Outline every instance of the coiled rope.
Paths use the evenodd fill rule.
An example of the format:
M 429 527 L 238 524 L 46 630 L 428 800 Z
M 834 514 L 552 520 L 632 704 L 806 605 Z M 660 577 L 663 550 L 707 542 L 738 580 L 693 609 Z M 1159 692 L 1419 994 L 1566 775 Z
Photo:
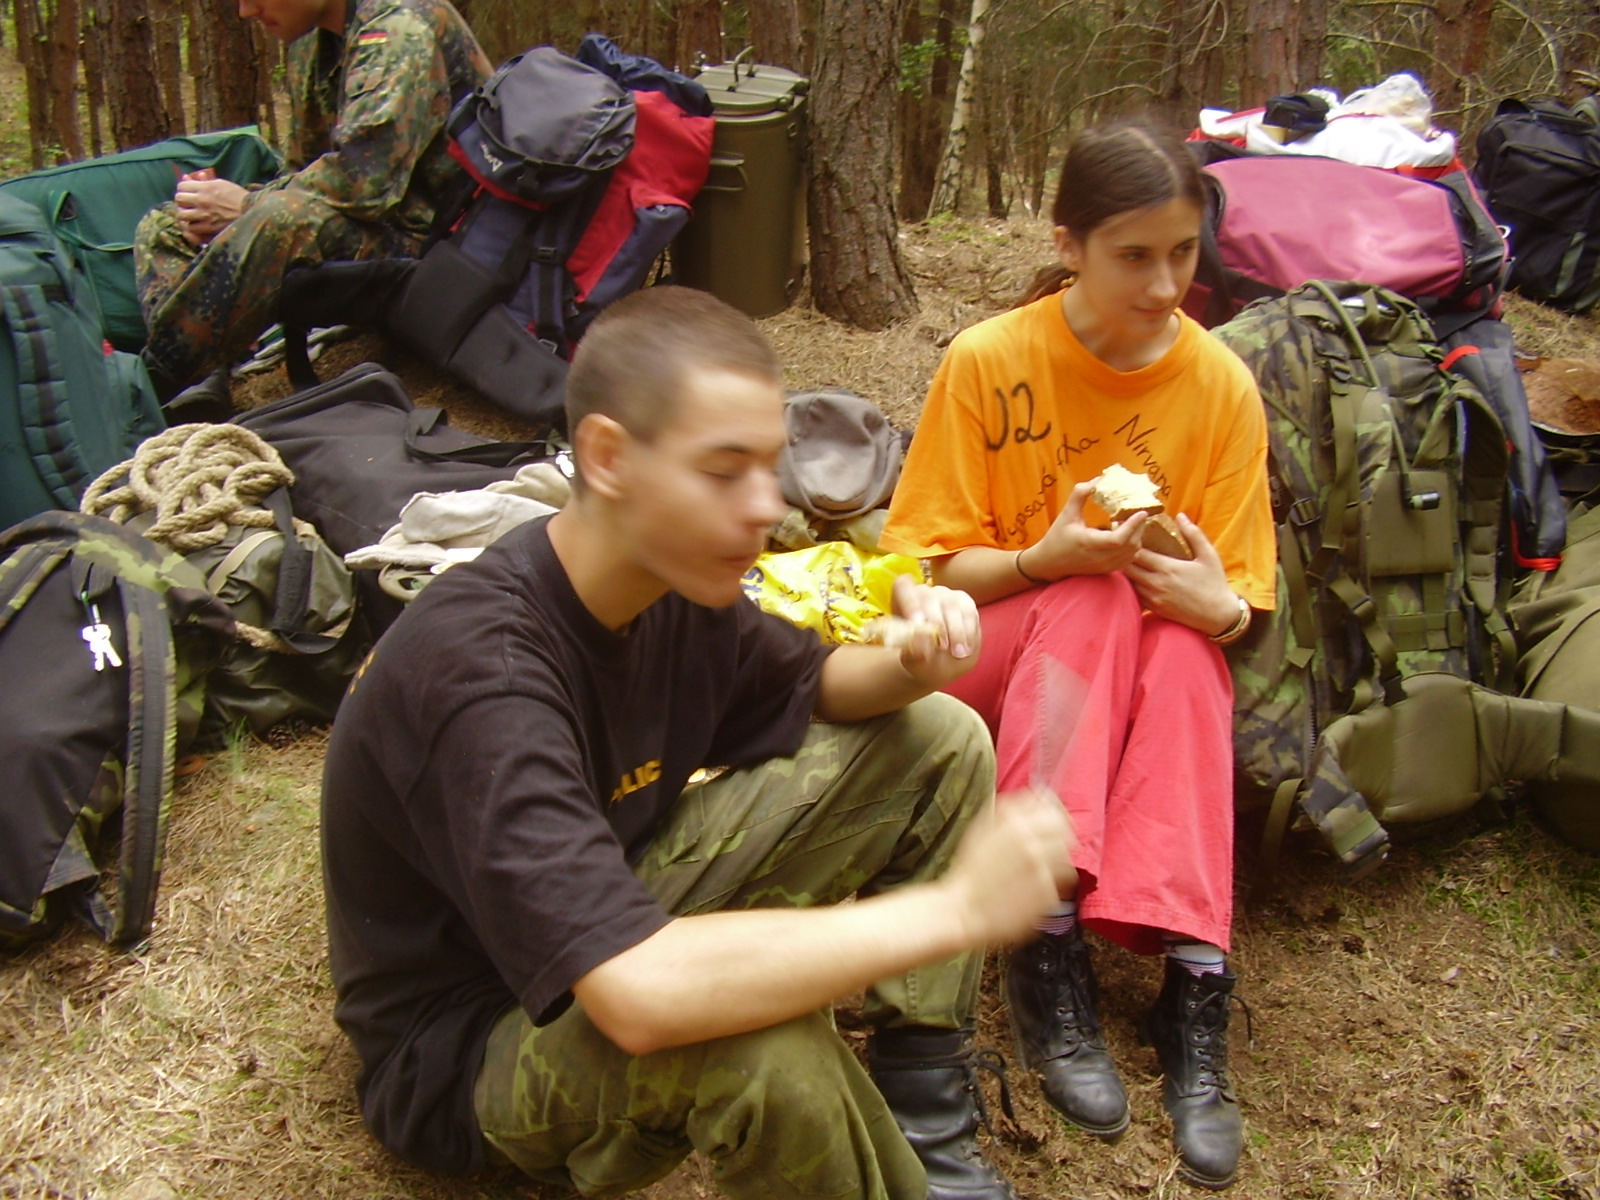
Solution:
M 79 510 L 123 523 L 148 512 L 156 518 L 142 535 L 183 554 L 218 545 L 229 536 L 230 527 L 271 528 L 277 524 L 273 513 L 259 502 L 279 487 L 292 485 L 295 478 L 276 450 L 250 429 L 231 424 L 198 423 L 175 426 L 142 442 L 132 458 L 106 471 L 87 488 Z M 286 651 L 290 649 L 276 633 L 236 620 L 241 638 L 259 649 Z M 296 519 L 294 528 L 303 535 L 313 527 Z

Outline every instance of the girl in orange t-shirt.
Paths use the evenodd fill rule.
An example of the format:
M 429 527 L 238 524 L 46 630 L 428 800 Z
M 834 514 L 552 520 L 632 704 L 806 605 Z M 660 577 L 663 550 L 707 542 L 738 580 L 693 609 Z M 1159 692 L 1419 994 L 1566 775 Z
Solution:
M 1259 393 L 1245 365 L 1177 308 L 1193 277 L 1205 204 L 1198 167 L 1181 142 L 1145 127 L 1127 124 L 1087 130 L 1069 148 L 1053 213 L 1060 266 L 1042 274 L 1024 304 L 961 333 L 938 370 L 897 486 L 883 542 L 886 549 L 933 558 L 936 581 L 968 591 L 981 605 L 984 643 L 980 665 L 950 690 L 983 714 L 995 736 L 1001 792 L 1039 780 L 1054 788 L 1074 818 L 1079 885 L 1029 944 L 1009 955 L 1006 986 L 1020 1053 L 1065 1118 L 1109 1140 L 1129 1121 L 1126 1094 L 1103 1038 L 1085 926 L 1140 953 L 1167 953 L 1165 983 L 1147 1022 L 1165 1072 L 1164 1095 L 1184 1176 L 1208 1187 L 1226 1187 L 1236 1175 L 1243 1126 L 1226 1067 L 1228 1012 L 1236 977 L 1225 961 L 1232 909 L 1232 681 L 1220 648 L 1245 633 L 1255 610 L 1274 606 L 1274 541 L 1266 472 L 1267 432 Z M 1097 478 L 1113 463 L 1149 477 L 1193 552 L 1193 559 L 1170 558 L 1142 545 L 1148 516 L 1141 512 L 1113 526 L 1091 498 Z

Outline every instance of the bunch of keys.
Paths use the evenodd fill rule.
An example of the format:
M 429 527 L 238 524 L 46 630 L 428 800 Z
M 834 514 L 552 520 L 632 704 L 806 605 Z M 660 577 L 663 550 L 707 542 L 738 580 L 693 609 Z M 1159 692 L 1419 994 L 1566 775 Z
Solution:
M 97 604 L 84 599 L 92 622 L 80 629 L 80 635 L 87 644 L 93 658 L 93 670 L 101 672 L 108 666 L 121 667 L 123 662 L 113 644 L 111 627 L 101 620 Z

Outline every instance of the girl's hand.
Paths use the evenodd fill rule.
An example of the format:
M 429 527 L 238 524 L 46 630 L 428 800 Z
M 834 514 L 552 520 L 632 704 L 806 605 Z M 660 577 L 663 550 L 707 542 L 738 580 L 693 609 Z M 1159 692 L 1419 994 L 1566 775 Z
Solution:
M 1226 630 L 1239 615 L 1238 601 L 1215 548 L 1198 525 L 1183 514 L 1178 514 L 1177 524 L 1195 553 L 1194 560 L 1184 560 L 1141 549 L 1124 571 L 1146 608 L 1157 615 L 1195 629 L 1209 636 Z
M 1085 502 L 1094 490 L 1094 480 L 1074 485 L 1063 508 L 1042 539 L 1025 551 L 1024 565 L 1028 574 L 1038 579 L 1053 580 L 1073 575 L 1108 574 L 1128 567 L 1140 551 L 1142 527 L 1147 518 L 1144 513 L 1137 513 L 1111 530 L 1103 530 L 1087 525 L 1083 518 Z

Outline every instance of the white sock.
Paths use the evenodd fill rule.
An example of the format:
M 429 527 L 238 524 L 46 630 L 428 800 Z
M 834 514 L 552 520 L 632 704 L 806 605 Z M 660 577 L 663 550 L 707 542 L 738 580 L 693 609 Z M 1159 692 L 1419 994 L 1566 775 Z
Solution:
M 1056 936 L 1068 935 L 1076 929 L 1078 921 L 1078 906 L 1075 899 L 1058 900 L 1056 906 L 1039 920 L 1036 927 L 1042 932 Z
M 1223 972 L 1226 968 L 1226 959 L 1223 951 L 1217 945 L 1195 941 L 1182 935 L 1168 933 L 1162 936 L 1167 957 L 1176 961 L 1196 976 Z

